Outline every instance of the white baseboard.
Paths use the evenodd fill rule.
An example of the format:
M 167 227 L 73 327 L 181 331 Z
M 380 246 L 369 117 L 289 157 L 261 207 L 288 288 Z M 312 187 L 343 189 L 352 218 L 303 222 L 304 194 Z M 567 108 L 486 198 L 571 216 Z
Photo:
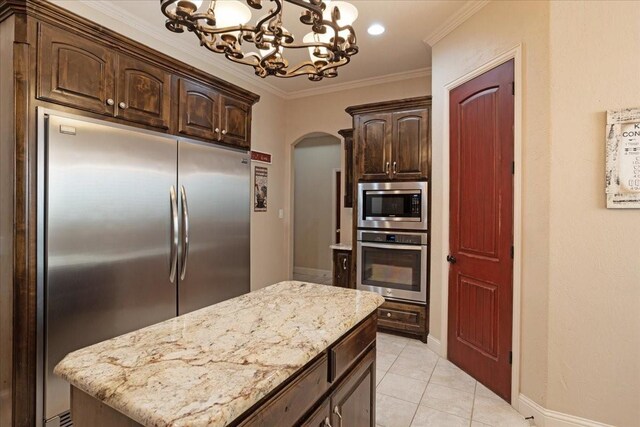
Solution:
M 445 357 L 442 353 L 442 349 L 441 342 L 433 337 L 432 335 L 428 335 L 427 340 L 427 347 L 434 352 L 439 355 L 443 357 Z
M 614 427 L 610 425 L 579 417 L 544 408 L 540 405 L 521 393 L 518 400 L 518 411 L 526 417 L 530 416 L 534 416 L 534 424 L 538 427 Z
M 298 274 L 318 277 L 327 278 L 331 278 L 332 274 L 331 270 L 325 270 L 317 269 L 302 267 L 294 267 L 293 271 L 295 275 Z

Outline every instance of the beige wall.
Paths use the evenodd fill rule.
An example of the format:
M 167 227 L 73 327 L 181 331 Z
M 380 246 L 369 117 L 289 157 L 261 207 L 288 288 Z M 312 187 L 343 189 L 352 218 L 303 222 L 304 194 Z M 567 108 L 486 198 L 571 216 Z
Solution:
M 640 106 L 640 2 L 561 2 L 551 3 L 550 25 L 551 55 L 551 150 L 550 237 L 548 406 L 552 409 L 619 426 L 640 426 L 640 210 L 609 210 L 605 208 L 604 179 L 604 145 L 606 110 Z
M 288 275 L 286 258 L 288 243 L 285 238 L 285 221 L 278 217 L 278 209 L 284 208 L 285 196 L 285 170 L 287 166 L 284 126 L 284 114 L 285 103 L 283 99 L 263 89 L 260 78 L 241 79 L 238 75 L 215 66 L 210 59 L 214 54 L 198 47 L 192 35 L 185 39 L 190 41 L 190 46 L 195 47 L 200 55 L 196 59 L 185 51 L 175 49 L 144 32 L 144 29 L 136 28 L 135 23 L 129 25 L 124 24 L 113 17 L 96 11 L 81 2 L 65 0 L 53 0 L 52 2 L 113 30 L 223 79 L 260 95 L 262 99 L 254 106 L 252 128 L 252 149 L 273 154 L 273 164 L 268 166 L 269 172 L 268 180 L 269 190 L 267 212 L 253 212 L 252 206 L 251 221 L 251 286 L 254 290 L 286 279 Z
M 431 76 L 420 77 L 363 87 L 348 89 L 300 98 L 286 101 L 286 135 L 285 140 L 288 147 L 288 165 L 291 165 L 292 145 L 305 136 L 317 132 L 325 133 L 336 136 L 342 141 L 342 137 L 338 134 L 338 130 L 352 127 L 351 116 L 344 111 L 348 106 L 397 99 L 429 95 L 431 91 Z M 341 215 L 341 238 L 344 243 L 351 243 L 352 235 L 352 208 L 343 208 Z M 288 194 L 291 194 L 291 166 L 287 166 L 286 184 L 289 189 Z M 288 240 L 292 242 L 292 227 L 289 216 L 285 216 L 287 222 Z M 291 251 L 288 256 L 289 268 L 293 268 L 293 256 Z M 344 165 L 344 156 L 341 155 L 341 170 L 345 170 Z M 286 206 L 291 206 L 290 197 Z
M 296 145 L 294 151 L 294 172 L 295 176 L 294 189 L 294 268 L 306 268 L 325 271 L 330 273 L 332 269 L 331 249 L 328 247 L 335 241 L 334 218 L 334 190 L 333 181 L 334 169 L 340 169 L 340 161 L 342 152 L 340 140 L 331 136 L 305 138 Z
M 441 338 L 441 292 L 446 283 L 447 269 L 443 261 L 448 245 L 443 239 L 446 234 L 447 154 L 443 146 L 444 87 L 518 44 L 522 44 L 522 186 L 522 244 L 521 357 L 520 392 L 548 409 L 618 426 L 636 426 L 640 417 L 640 242 L 640 218 L 636 210 L 618 211 L 605 209 L 604 180 L 604 151 L 605 113 L 607 109 L 638 107 L 640 60 L 636 53 L 640 50 L 640 8 L 636 2 L 492 2 L 433 47 L 434 135 L 434 204 L 444 208 L 433 212 L 433 254 L 431 334 Z
M 442 309 L 442 289 L 447 286 L 448 267 L 445 260 L 448 249 L 447 233 L 448 219 L 448 153 L 444 148 L 444 109 L 445 86 L 522 43 L 523 56 L 522 65 L 523 74 L 522 151 L 521 165 L 522 179 L 522 245 L 517 252 L 522 255 L 522 321 L 521 392 L 541 404 L 546 404 L 547 378 L 547 330 L 549 266 L 549 181 L 550 154 L 548 130 L 549 126 L 548 16 L 549 4 L 545 2 L 505 2 L 490 3 L 433 47 L 433 145 L 432 256 L 430 334 L 437 339 L 442 339 L 441 319 L 445 314 Z

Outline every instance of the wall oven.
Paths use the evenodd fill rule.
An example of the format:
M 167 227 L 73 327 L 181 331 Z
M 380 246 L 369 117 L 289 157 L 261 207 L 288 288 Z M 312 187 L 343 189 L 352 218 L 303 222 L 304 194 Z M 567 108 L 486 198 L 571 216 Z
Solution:
M 426 303 L 428 279 L 427 272 L 428 250 L 426 233 L 414 233 L 359 230 L 357 234 L 357 285 L 358 289 L 376 292 L 388 299 L 395 299 L 422 303 Z
M 428 200 L 428 182 L 383 182 L 381 183 L 358 183 L 358 228 L 397 229 L 427 230 L 428 220 L 427 216 Z

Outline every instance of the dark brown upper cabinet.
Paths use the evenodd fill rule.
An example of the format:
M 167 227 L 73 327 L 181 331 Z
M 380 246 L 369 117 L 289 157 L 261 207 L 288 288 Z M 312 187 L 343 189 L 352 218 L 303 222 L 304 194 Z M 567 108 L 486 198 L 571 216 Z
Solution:
M 221 119 L 220 141 L 233 145 L 245 148 L 250 148 L 251 119 L 251 110 L 250 106 L 246 104 L 225 96 L 221 96 Z
M 428 179 L 430 168 L 430 119 L 431 97 L 423 97 L 356 106 L 347 108 L 347 112 L 353 116 L 355 154 L 358 167 L 358 179 L 364 181 L 413 180 Z
M 38 98 L 49 101 L 101 114 L 112 115 L 115 110 L 115 93 L 114 80 L 115 56 L 112 51 L 98 44 L 55 27 L 40 23 L 38 42 Z
M 247 104 L 226 96 L 222 95 L 214 88 L 181 77 L 178 84 L 179 88 L 179 133 L 219 142 L 243 148 L 250 149 L 251 107 Z
M 129 124 L 137 124 L 162 131 L 229 145 L 249 150 L 251 143 L 251 107 L 259 98 L 247 91 L 201 73 L 185 65 L 177 69 L 173 60 L 157 58 L 155 54 L 141 47 L 135 51 L 120 48 L 118 41 L 98 40 L 91 36 L 86 36 L 67 26 L 38 22 L 37 89 L 38 99 L 122 120 Z
M 116 111 L 116 116 L 128 120 L 159 128 L 168 129 L 170 124 L 171 74 L 146 62 L 124 55 L 119 55 L 118 59 Z
M 392 117 L 393 121 L 392 156 L 392 165 L 391 170 L 394 179 L 404 179 L 408 180 L 419 179 L 428 177 L 428 139 L 429 113 L 426 109 L 393 113 Z
M 179 92 L 179 119 L 178 132 L 184 135 L 197 137 L 209 140 L 218 140 L 220 132 L 220 94 L 212 87 L 186 79 L 180 78 L 178 82 Z
M 354 163 L 353 138 L 353 129 L 344 129 L 339 131 L 339 134 L 344 138 L 344 154 L 345 158 L 344 177 L 344 208 L 353 208 L 353 194 L 354 190 L 353 186 L 354 170 Z
M 356 117 L 354 126 L 357 143 L 357 147 L 356 151 L 360 156 L 360 174 L 362 179 L 367 180 L 383 180 L 391 178 L 391 167 L 392 127 L 391 114 L 363 114 Z

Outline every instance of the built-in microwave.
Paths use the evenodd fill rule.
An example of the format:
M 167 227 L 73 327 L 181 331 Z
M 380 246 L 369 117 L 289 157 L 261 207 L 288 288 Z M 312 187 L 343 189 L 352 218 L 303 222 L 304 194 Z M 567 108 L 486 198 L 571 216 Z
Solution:
M 395 229 L 427 230 L 428 226 L 427 210 L 428 206 L 428 182 L 382 182 L 380 183 L 358 183 L 358 228 Z

